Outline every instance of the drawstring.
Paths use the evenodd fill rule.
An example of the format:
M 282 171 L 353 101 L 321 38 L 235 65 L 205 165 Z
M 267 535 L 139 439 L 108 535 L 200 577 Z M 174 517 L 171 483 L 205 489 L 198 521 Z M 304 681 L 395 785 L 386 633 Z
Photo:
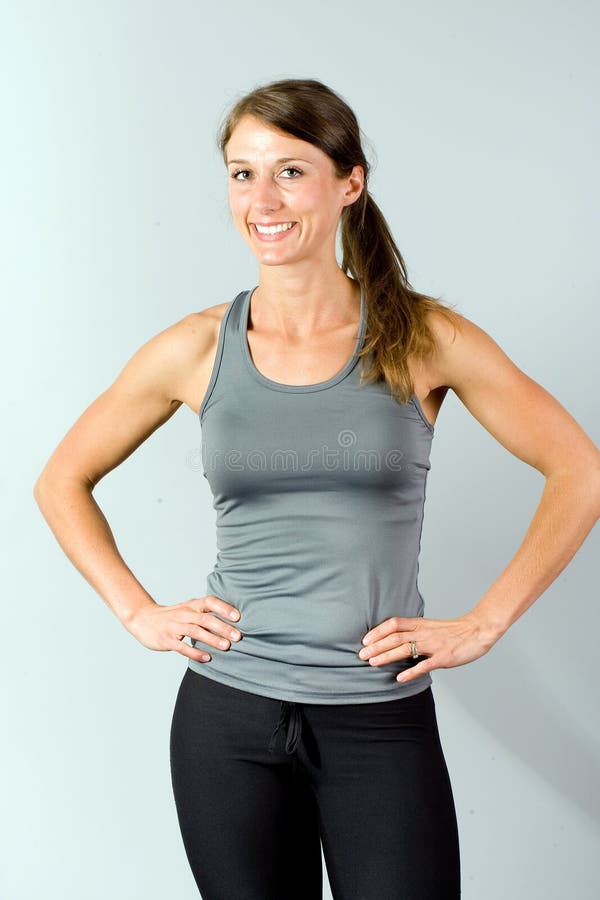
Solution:
M 301 736 L 302 728 L 301 708 L 295 703 L 286 701 L 281 701 L 280 715 L 269 745 L 269 752 L 272 753 L 274 749 L 277 734 L 281 726 L 285 721 L 287 713 L 290 713 L 288 724 L 285 749 L 287 754 L 292 754 L 295 750 Z

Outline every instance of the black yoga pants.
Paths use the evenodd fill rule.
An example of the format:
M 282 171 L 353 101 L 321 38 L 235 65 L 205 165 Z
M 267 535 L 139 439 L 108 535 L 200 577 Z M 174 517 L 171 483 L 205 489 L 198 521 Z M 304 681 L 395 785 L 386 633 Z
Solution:
M 177 690 L 170 735 L 170 765 L 175 804 L 186 854 L 202 900 L 322 900 L 321 844 L 333 900 L 455 900 L 460 897 L 459 840 L 453 795 L 439 736 L 431 687 L 410 697 L 362 704 L 312 704 L 283 701 L 229 687 L 188 667 Z

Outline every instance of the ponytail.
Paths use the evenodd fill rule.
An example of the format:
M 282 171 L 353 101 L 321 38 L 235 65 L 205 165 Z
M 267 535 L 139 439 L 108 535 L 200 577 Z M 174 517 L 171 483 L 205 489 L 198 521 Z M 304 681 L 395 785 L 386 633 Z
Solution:
M 364 345 L 358 356 L 370 357 L 369 366 L 363 358 L 360 383 L 386 381 L 396 401 L 408 403 L 415 391 L 408 367 L 408 358 L 423 359 L 435 351 L 435 340 L 425 314 L 435 309 L 454 325 L 458 325 L 458 317 L 452 306 L 448 306 L 439 299 L 415 291 L 408 280 L 406 266 L 385 218 L 365 184 L 359 199 L 342 210 L 341 218 L 342 270 L 360 283 L 367 300 L 367 327 Z

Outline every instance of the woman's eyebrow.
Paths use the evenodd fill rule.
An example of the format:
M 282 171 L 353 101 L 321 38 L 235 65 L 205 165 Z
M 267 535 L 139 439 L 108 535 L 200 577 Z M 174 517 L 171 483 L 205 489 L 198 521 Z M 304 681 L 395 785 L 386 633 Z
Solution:
M 278 159 L 274 161 L 274 165 L 292 161 L 299 161 L 311 164 L 310 161 L 303 159 L 299 157 L 284 157 Z M 227 161 L 227 164 L 235 163 L 250 164 L 250 161 L 245 159 L 232 159 Z

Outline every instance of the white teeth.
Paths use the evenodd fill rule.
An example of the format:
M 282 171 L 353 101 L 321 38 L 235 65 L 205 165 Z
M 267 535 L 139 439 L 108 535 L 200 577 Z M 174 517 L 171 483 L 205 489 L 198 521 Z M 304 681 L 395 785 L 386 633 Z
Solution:
M 290 229 L 295 223 L 291 222 L 280 225 L 269 226 L 265 226 L 259 225 L 255 223 L 255 226 L 258 232 L 262 234 L 273 234 L 279 232 L 285 231 Z

